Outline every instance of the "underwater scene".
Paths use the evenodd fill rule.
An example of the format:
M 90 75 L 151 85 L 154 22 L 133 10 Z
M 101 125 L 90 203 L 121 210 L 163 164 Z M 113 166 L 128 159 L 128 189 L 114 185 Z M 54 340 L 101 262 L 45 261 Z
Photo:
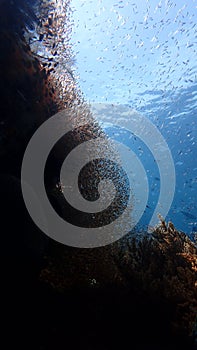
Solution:
M 7 350 L 11 348 L 49 350 L 73 349 L 100 350 L 122 349 L 141 350 L 197 350 L 197 140 L 197 0 L 146 0 L 142 1 L 108 0 L 0 0 L 0 157 L 1 163 L 0 180 L 2 250 L 1 248 L 1 291 L 2 343 Z
M 195 119 L 196 111 L 196 22 L 197 10 L 195 1 L 152 1 L 124 1 L 73 1 L 74 11 L 73 19 L 75 24 L 72 39 L 76 59 L 75 68 L 78 75 L 80 87 L 89 102 L 110 103 L 129 106 L 150 119 L 159 129 L 166 141 L 171 151 L 175 167 L 176 177 L 176 185 L 174 199 L 167 217 L 168 220 L 173 220 L 177 228 L 189 234 L 196 231 L 196 199 L 197 191 L 196 176 L 197 172 L 196 165 L 197 146 L 195 137 L 197 132 Z M 146 224 L 157 199 L 160 185 L 158 171 L 150 164 L 150 196 L 145 218 L 141 221 Z M 149 156 L 148 150 L 144 151 L 142 145 L 139 140 L 134 140 L 129 133 L 122 135 L 120 130 L 112 126 L 108 131 L 111 137 L 113 133 L 120 142 L 123 138 L 131 148 L 141 152 L 140 156 L 143 164 Z

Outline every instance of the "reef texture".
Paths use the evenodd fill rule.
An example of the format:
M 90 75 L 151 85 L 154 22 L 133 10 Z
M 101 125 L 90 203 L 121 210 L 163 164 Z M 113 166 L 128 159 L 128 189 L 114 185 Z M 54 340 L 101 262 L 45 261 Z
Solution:
M 61 293 L 67 292 L 71 289 L 96 288 L 96 289 L 111 288 L 116 290 L 123 288 L 127 289 L 128 307 L 129 309 L 139 296 L 139 311 L 141 308 L 140 304 L 142 299 L 145 304 L 151 301 L 153 308 L 158 304 L 164 304 L 166 309 L 169 311 L 168 320 L 170 333 L 178 338 L 185 336 L 191 337 L 194 333 L 197 311 L 197 250 L 195 244 L 183 233 L 176 230 L 171 222 L 167 224 L 161 217 L 161 221 L 151 234 L 143 234 L 132 237 L 131 235 L 110 246 L 91 250 L 75 249 L 65 248 L 57 244 L 53 248 L 51 256 L 46 258 L 47 263 L 40 276 L 41 280 L 50 284 L 53 288 Z
M 147 236 L 136 242 L 135 237 L 127 246 L 124 253 L 121 253 L 121 257 L 117 259 L 117 265 L 120 266 L 122 273 L 127 281 L 131 280 L 136 282 L 139 287 L 154 298 L 162 298 L 173 310 L 173 315 L 170 321 L 173 333 L 180 334 L 192 335 L 196 321 L 197 311 L 197 250 L 195 245 L 184 233 L 177 230 L 170 221 L 167 225 L 161 217 L 161 223 L 154 230 L 150 238 Z
M 61 31 L 57 33 L 57 21 L 62 26 L 61 9 L 56 8 L 56 1 L 50 1 L 51 9 L 48 1 L 42 1 L 42 18 L 37 19 L 32 4 L 37 6 L 36 1 L 12 0 L 0 0 L 1 15 L 0 24 L 0 99 L 2 112 L 0 121 L 1 171 L 0 178 L 2 246 L 1 253 L 1 279 L 3 332 L 8 349 L 16 346 L 26 349 L 60 350 L 65 348 L 78 349 L 105 350 L 126 348 L 129 343 L 131 349 L 155 350 L 162 349 L 179 349 L 184 344 L 186 349 L 194 349 L 195 323 L 197 308 L 196 276 L 197 268 L 197 252 L 195 244 L 183 233 L 176 230 L 171 222 L 167 224 L 160 217 L 160 223 L 151 234 L 131 234 L 110 246 L 92 249 L 69 248 L 47 238 L 32 222 L 23 203 L 20 185 L 20 172 L 23 155 L 29 139 L 41 123 L 62 108 L 74 108 L 79 117 L 83 111 L 83 117 L 87 116 L 89 112 L 77 87 L 70 69 L 69 43 L 61 44 Z M 40 57 L 32 52 L 32 39 L 26 35 L 26 28 L 39 25 L 39 43 L 51 50 L 52 57 Z M 56 176 L 53 172 L 58 160 L 54 159 L 48 170 L 54 180 L 46 180 L 46 186 L 57 205 L 61 207 L 60 193 L 56 189 Z M 58 58 L 63 50 L 67 49 L 64 59 L 67 74 L 58 81 Z M 97 128 L 95 124 L 91 129 L 93 133 Z
M 31 1 L 4 1 L 2 0 L 0 4 L 1 15 L 0 22 L 0 49 L 1 53 L 0 60 L 0 85 L 1 121 L 0 138 L 2 171 L 20 177 L 20 171 L 23 154 L 28 141 L 39 125 L 57 111 L 57 100 L 55 92 L 52 86 L 48 70 L 44 68 L 42 64 L 32 52 L 28 43 L 25 39 L 24 35 L 28 27 L 33 25 L 36 16 L 31 8 Z

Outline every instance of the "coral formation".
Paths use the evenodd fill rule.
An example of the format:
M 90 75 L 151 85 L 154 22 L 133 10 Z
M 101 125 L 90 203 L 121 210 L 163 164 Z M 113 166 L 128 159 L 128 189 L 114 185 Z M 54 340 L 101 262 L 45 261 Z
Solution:
M 14 0 L 1 0 L 0 39 L 1 56 L 0 61 L 0 98 L 2 111 L 0 137 L 1 151 L 0 155 L 2 168 L 0 192 L 2 203 L 2 248 L 1 252 L 2 266 L 2 287 L 4 307 L 2 313 L 7 345 L 10 340 L 24 349 L 61 349 L 69 346 L 74 349 L 104 349 L 125 348 L 130 341 L 131 348 L 142 349 L 178 349 L 183 342 L 188 349 L 194 346 L 193 337 L 197 307 L 196 281 L 197 253 L 195 244 L 183 233 L 176 230 L 172 223 L 167 223 L 160 217 L 160 223 L 150 235 L 130 235 L 109 246 L 89 250 L 66 247 L 48 239 L 39 231 L 31 221 L 23 203 L 20 185 L 20 171 L 23 154 L 29 139 L 40 124 L 61 108 L 69 108 L 73 106 L 87 115 L 88 110 L 78 90 L 69 67 L 71 58 L 68 43 L 62 48 L 66 50 L 64 60 L 66 67 L 66 75 L 57 83 L 58 67 L 57 58 L 62 50 L 60 32 L 56 33 L 56 21 L 62 26 L 61 18 L 49 7 L 48 1 L 41 1 L 41 19 L 34 14 L 32 4 L 39 6 L 36 1 Z M 50 51 L 51 56 L 43 58 L 32 52 L 32 38 L 25 36 L 25 28 L 39 25 L 38 38 Z M 49 191 L 61 208 L 60 192 L 56 190 L 57 180 L 54 174 L 55 180 L 48 183 Z M 56 159 L 49 168 L 52 177 Z M 94 123 L 91 130 L 97 130 Z M 56 3 L 50 0 L 51 6 Z M 69 6 L 69 1 L 64 2 Z
M 141 290 L 145 290 L 154 298 L 160 298 L 166 301 L 173 309 L 173 315 L 171 320 L 169 320 L 173 332 L 181 335 L 185 334 L 191 336 L 194 330 L 197 312 L 197 250 L 195 245 L 184 233 L 177 230 L 171 222 L 167 223 L 160 217 L 161 222 L 154 230 L 150 238 L 147 235 L 136 243 L 135 238 L 127 245 L 120 258 L 117 258 L 117 265 L 121 267 L 121 271 L 127 280 L 136 281 L 136 284 L 141 286 Z
M 31 52 L 30 47 L 24 37 L 25 30 L 29 25 L 33 26 L 35 16 L 31 7 L 32 1 L 1 1 L 0 36 L 0 47 L 1 51 L 0 64 L 0 82 L 1 124 L 0 137 L 2 169 L 4 173 L 9 173 L 20 178 L 20 173 L 21 163 L 25 148 L 29 139 L 41 123 L 52 115 L 57 111 L 57 98 L 53 87 L 52 87 L 49 75 L 35 55 Z
M 167 223 L 161 218 L 160 224 L 153 230 L 152 234 L 144 234 L 140 237 L 131 235 L 110 246 L 91 250 L 84 250 L 68 249 L 65 251 L 63 247 L 58 244 L 52 251 L 51 256 L 46 258 L 47 262 L 46 266 L 41 272 L 41 280 L 49 284 L 58 291 L 63 294 L 74 288 L 92 288 L 92 280 L 95 280 L 94 287 L 98 289 L 111 288 L 120 289 L 125 288 L 127 292 L 128 307 L 129 309 L 140 295 L 140 299 L 138 307 L 140 311 L 142 299 L 145 304 L 151 301 L 153 310 L 157 304 L 164 304 L 166 309 L 169 310 L 168 321 L 170 333 L 176 337 L 192 337 L 194 331 L 197 312 L 197 284 L 196 280 L 197 262 L 197 250 L 195 245 L 184 233 L 177 231 L 171 222 Z M 153 324 L 158 321 L 154 319 Z

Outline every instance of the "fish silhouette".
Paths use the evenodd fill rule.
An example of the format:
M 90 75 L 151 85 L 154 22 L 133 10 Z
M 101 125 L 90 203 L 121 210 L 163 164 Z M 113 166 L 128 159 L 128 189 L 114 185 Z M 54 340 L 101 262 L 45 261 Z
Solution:
M 179 211 L 187 218 L 189 219 L 196 220 L 197 219 L 195 215 L 192 214 L 185 211 L 181 211 L 183 210 Z

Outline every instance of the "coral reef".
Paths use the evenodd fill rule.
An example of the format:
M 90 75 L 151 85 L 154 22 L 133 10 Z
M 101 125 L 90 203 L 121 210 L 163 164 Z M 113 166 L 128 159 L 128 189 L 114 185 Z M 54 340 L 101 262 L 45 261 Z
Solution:
M 197 312 L 197 250 L 195 245 L 184 233 L 177 231 L 171 222 L 167 223 L 161 218 L 160 223 L 151 234 L 131 235 L 108 247 L 99 248 L 91 250 L 73 249 L 65 249 L 61 246 L 57 244 L 53 249 L 50 256 L 46 258 L 47 263 L 40 276 L 41 280 L 49 284 L 62 295 L 70 290 L 81 289 L 110 289 L 118 291 L 127 290 L 126 296 L 127 306 L 131 313 L 130 317 L 132 317 L 133 308 L 137 305 L 139 309 L 139 315 L 142 311 L 141 304 L 151 304 L 153 314 L 157 305 L 165 305 L 165 309 L 169 314 L 164 316 L 169 327 L 169 334 L 177 339 L 181 338 L 193 338 Z M 154 326 L 159 321 L 156 319 L 151 321 Z M 160 316 L 158 312 L 157 317 L 161 317 L 163 310 Z
M 0 47 L 1 51 L 0 64 L 0 82 L 1 124 L 0 135 L 1 159 L 3 172 L 11 174 L 20 178 L 21 163 L 25 148 L 29 139 L 41 123 L 52 115 L 57 111 L 57 97 L 53 87 L 48 73 L 36 56 L 31 52 L 30 47 L 25 39 L 24 34 L 28 26 L 33 26 L 35 15 L 31 7 L 32 1 L 24 1 L 1 1 L 0 36 Z
M 154 298 L 160 298 L 166 301 L 173 309 L 173 315 L 170 321 L 172 332 L 181 335 L 185 334 L 191 336 L 194 330 L 197 313 L 197 250 L 195 245 L 184 233 L 177 230 L 171 222 L 167 223 L 160 217 L 161 222 L 154 230 L 150 237 L 146 236 L 137 242 L 134 237 L 121 253 L 121 257 L 117 256 L 116 261 L 127 281 L 133 281 Z
M 62 20 L 54 10 L 55 1 L 44 1 L 40 2 L 23 0 L 1 0 L 0 39 L 1 56 L 0 61 L 0 98 L 2 111 L 1 118 L 0 140 L 1 150 L 0 156 L 2 169 L 0 177 L 2 240 L 1 258 L 2 306 L 2 318 L 7 347 L 17 345 L 22 349 L 63 349 L 68 346 L 74 349 L 104 349 L 125 348 L 129 342 L 132 349 L 178 349 L 184 344 L 186 349 L 194 349 L 194 334 L 197 305 L 196 285 L 197 253 L 195 244 L 183 233 L 176 230 L 171 222 L 167 224 L 160 217 L 160 223 L 151 234 L 131 234 L 110 246 L 88 250 L 66 247 L 46 238 L 35 226 L 30 219 L 23 203 L 20 185 L 20 172 L 22 159 L 27 142 L 40 124 L 61 108 L 77 108 L 78 115 L 89 113 L 74 80 L 70 66 L 72 58 L 68 42 L 64 45 L 61 40 L 61 31 L 57 33 L 56 22 L 61 30 Z M 25 34 L 28 27 L 32 28 L 38 26 L 37 30 L 39 45 L 51 49 L 50 55 L 44 58 L 32 51 L 32 37 Z M 61 206 L 60 192 L 56 190 L 57 178 L 53 169 L 60 160 L 54 159 L 48 171 L 55 180 L 51 181 L 46 179 L 47 186 L 57 205 Z M 66 50 L 64 59 L 66 74 L 57 83 L 58 67 L 58 59 L 62 50 Z M 41 6 L 40 18 L 35 14 L 33 6 Z M 98 130 L 96 125 L 90 123 L 92 132 Z M 87 129 L 84 136 L 88 137 Z M 80 136 L 74 135 L 75 140 Z M 69 5 L 69 0 L 64 3 Z

